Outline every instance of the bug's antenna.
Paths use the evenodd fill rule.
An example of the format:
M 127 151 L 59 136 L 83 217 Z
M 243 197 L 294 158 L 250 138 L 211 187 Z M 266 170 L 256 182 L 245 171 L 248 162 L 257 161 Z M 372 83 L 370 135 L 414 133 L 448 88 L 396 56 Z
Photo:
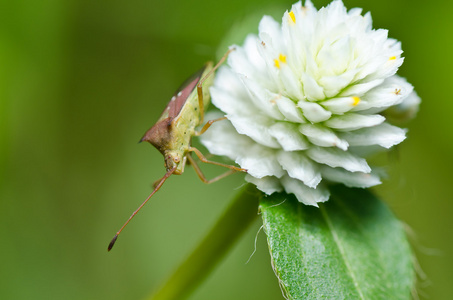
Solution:
M 159 182 L 155 187 L 153 191 L 139 207 L 133 213 L 125 223 L 115 235 L 114 237 L 109 244 L 108 249 L 109 252 L 113 247 L 119 235 L 126 226 L 131 220 L 138 212 L 148 201 L 161 187 L 164 183 L 173 173 L 176 169 L 176 165 L 175 167 L 171 169 L 161 178 Z

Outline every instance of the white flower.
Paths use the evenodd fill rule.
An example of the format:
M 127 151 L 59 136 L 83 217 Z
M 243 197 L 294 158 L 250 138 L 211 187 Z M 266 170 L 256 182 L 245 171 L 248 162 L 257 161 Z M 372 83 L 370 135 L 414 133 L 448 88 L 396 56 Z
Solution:
M 248 172 L 246 179 L 267 194 L 282 190 L 294 194 L 300 202 L 311 205 L 328 200 L 329 193 L 324 181 L 342 183 L 348 186 L 364 188 L 380 184 L 379 176 L 373 172 L 362 155 L 378 148 L 389 148 L 405 140 L 405 130 L 389 124 L 386 120 L 385 113 L 387 109 L 398 105 L 400 112 L 415 113 L 420 101 L 411 84 L 395 74 L 403 62 L 401 46 L 399 42 L 388 37 L 388 30 L 373 30 L 370 13 L 362 16 L 359 7 L 347 11 L 341 1 L 334 1 L 328 6 L 317 11 L 309 0 L 302 6 L 300 1 L 293 5 L 291 11 L 284 14 L 281 24 L 266 15 L 259 24 L 259 35 L 248 35 L 243 47 L 237 46 L 228 59 L 229 67 L 222 67 L 218 72 L 211 92 L 213 104 L 225 113 L 229 121 L 216 122 L 202 137 L 202 142 L 212 154 L 228 156 Z

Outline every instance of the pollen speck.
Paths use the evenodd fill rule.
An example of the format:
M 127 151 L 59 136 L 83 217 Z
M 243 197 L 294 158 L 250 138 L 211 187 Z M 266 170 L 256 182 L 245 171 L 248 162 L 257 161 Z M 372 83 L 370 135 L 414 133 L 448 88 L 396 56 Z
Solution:
M 388 59 L 391 60 L 396 60 L 396 56 L 392 56 Z
M 394 93 L 396 94 L 394 95 L 401 95 L 401 89 L 395 89 Z
M 354 106 L 358 105 L 358 104 L 361 100 L 359 97 L 355 96 L 351 98 L 354 100 L 352 101 L 354 101 L 352 105 Z
M 289 12 L 289 15 L 293 23 L 296 23 L 296 20 L 295 15 L 293 11 Z
M 282 54 L 279 55 L 279 59 L 282 63 L 286 63 L 286 56 Z
M 278 57 L 278 59 L 274 59 L 274 64 L 279 70 L 280 68 L 280 62 L 282 63 L 286 63 L 286 56 L 280 53 Z

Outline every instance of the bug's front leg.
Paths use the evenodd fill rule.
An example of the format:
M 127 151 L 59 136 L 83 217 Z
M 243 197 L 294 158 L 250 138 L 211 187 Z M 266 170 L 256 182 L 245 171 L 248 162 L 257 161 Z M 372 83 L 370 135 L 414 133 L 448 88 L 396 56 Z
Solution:
M 221 118 L 220 118 L 208 121 L 202 128 L 200 131 L 196 131 L 194 134 L 195 136 L 199 136 L 205 132 L 212 124 L 218 121 L 226 120 L 227 118 L 228 117 L 223 117 Z

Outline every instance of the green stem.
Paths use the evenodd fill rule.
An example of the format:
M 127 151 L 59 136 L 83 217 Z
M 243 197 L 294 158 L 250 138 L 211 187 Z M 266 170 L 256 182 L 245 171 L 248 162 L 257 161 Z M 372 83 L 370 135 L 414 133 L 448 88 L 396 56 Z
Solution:
M 217 264 L 249 226 L 257 218 L 258 202 L 261 194 L 253 185 L 247 184 L 236 197 L 211 230 L 196 248 L 189 256 L 176 270 L 157 292 L 147 299 L 152 300 L 162 300 L 185 299 L 196 288 Z

